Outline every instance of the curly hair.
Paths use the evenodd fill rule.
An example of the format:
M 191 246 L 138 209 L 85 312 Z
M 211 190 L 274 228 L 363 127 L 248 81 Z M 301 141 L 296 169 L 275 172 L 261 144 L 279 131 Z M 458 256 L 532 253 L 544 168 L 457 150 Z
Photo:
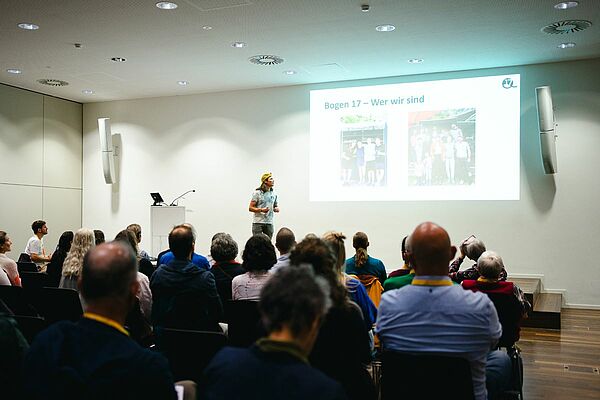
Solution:
M 258 234 L 251 237 L 246 243 L 242 256 L 243 263 L 241 264 L 246 271 L 268 271 L 277 261 L 275 249 L 268 236 L 262 234 Z
M 238 246 L 232 236 L 226 233 L 220 233 L 217 237 L 213 239 L 210 249 L 210 253 L 213 259 L 217 262 L 221 262 L 233 260 L 237 257 L 238 253 Z
M 79 276 L 82 268 L 84 256 L 89 250 L 95 246 L 95 239 L 93 230 L 85 228 L 78 229 L 75 234 L 69 251 L 64 262 L 62 272 L 63 276 L 68 277 Z
M 339 307 L 344 307 L 348 304 L 347 299 L 347 289 L 341 284 L 336 271 L 336 258 L 330 245 L 323 239 L 310 237 L 302 240 L 292 251 L 290 255 L 290 261 L 292 265 L 298 266 L 302 264 L 311 264 L 317 276 L 321 276 L 327 280 L 331 290 L 331 299 L 334 306 Z

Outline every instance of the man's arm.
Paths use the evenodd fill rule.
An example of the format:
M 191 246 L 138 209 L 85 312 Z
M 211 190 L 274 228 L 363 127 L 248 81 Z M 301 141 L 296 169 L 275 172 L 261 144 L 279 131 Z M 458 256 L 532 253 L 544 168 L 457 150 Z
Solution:
M 249 208 L 249 212 L 258 213 L 265 213 L 269 211 L 268 207 L 262 208 L 257 207 L 257 203 L 255 200 L 251 200 L 250 203 Z M 279 212 L 277 211 L 273 210 L 276 212 Z
M 31 255 L 30 253 L 31 261 L 36 262 L 50 262 L 52 259 L 52 254 L 51 254 L 48 256 L 44 254 L 43 254 L 43 250 L 42 253 L 42 254 L 34 253 L 32 251 Z

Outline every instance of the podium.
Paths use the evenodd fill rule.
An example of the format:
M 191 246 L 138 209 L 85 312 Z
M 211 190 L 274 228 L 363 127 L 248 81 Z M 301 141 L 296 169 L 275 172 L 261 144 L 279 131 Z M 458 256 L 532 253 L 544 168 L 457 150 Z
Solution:
M 156 256 L 162 251 L 169 248 L 168 240 L 168 236 L 173 227 L 185 222 L 185 206 L 150 206 L 151 218 L 152 255 Z

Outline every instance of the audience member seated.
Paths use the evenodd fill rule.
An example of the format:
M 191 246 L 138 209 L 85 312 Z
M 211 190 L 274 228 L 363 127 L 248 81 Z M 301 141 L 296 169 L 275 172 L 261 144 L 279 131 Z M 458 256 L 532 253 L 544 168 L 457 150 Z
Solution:
M 479 277 L 476 264 L 465 270 L 461 271 L 459 270 L 465 256 L 476 262 L 482 253 L 486 251 L 486 248 L 484 243 L 473 235 L 472 235 L 462 241 L 459 247 L 459 253 L 457 258 L 449 265 L 449 275 L 452 280 L 459 283 L 466 279 L 475 280 Z M 507 277 L 507 272 L 503 269 L 499 278 L 501 281 L 505 281 Z
M 39 268 L 44 267 L 47 262 L 51 261 L 52 254 L 46 255 L 43 241 L 43 237 L 48 233 L 48 228 L 45 221 L 41 220 L 37 220 L 32 223 L 31 228 L 34 234 L 28 241 L 23 252 L 30 256 L 32 262 L 36 263 Z
M 408 237 L 409 236 L 405 236 L 402 241 L 401 246 L 401 252 L 402 258 L 404 262 L 402 266 L 398 269 L 393 271 L 388 274 L 388 279 L 391 278 L 406 275 L 410 273 L 411 269 L 408 262 L 406 244 Z
M 76 323 L 65 321 L 58 322 L 37 336 L 25 358 L 24 367 L 25 392 L 23 398 L 52 400 L 75 399 L 107 399 L 116 400 L 147 399 L 177 399 L 167 361 L 158 353 L 143 349 L 129 338 L 123 324 L 138 291 L 136 260 L 134 252 L 122 243 L 108 243 L 94 248 L 85 256 L 80 276 L 80 291 L 87 305 L 84 317 Z
M 269 270 L 277 261 L 275 250 L 268 236 L 264 234 L 256 234 L 249 239 L 246 244 L 242 254 L 242 265 L 246 273 L 236 276 L 232 281 L 232 300 L 249 300 L 258 301 L 260 297 L 260 292 L 263 287 L 271 276 Z
M 291 251 L 296 244 L 295 235 L 289 228 L 283 227 L 278 232 L 276 236 L 275 246 L 279 252 L 280 256 L 277 260 L 276 264 L 271 268 L 270 272 L 273 273 L 277 271 L 280 268 L 288 266 L 290 265 L 289 256 Z
M 5 276 L 9 280 L 8 285 L 17 286 L 21 286 L 21 280 L 19 275 L 17 266 L 16 262 L 8 257 L 6 253 L 11 251 L 12 242 L 6 232 L 0 230 L 0 269 L 5 272 L 0 274 L 4 276 L 0 276 L 1 281 Z M 0 283 L 1 285 L 6 283 Z
M 148 276 L 139 271 L 141 259 L 137 253 L 136 245 L 137 243 L 134 234 L 131 230 L 122 230 L 116 235 L 115 240 L 123 242 L 130 246 L 132 250 L 136 255 L 138 270 L 136 275 L 139 286 L 139 291 L 136 296 L 139 302 L 140 310 L 143 316 L 148 322 L 151 321 L 152 299 L 152 294 Z
M 95 242 L 96 246 L 100 244 L 105 243 L 105 236 L 103 231 L 101 230 L 94 230 Z
M 141 242 L 142 234 L 142 230 L 140 225 L 136 223 L 128 225 L 126 229 L 131 231 L 134 233 L 136 240 L 137 245 L 136 248 L 138 251 L 138 256 L 144 259 L 150 260 L 150 256 L 149 255 L 145 250 L 139 249 L 139 245 Z
M 340 385 L 316 369 L 310 366 L 307 359 L 316 338 L 320 322 L 326 313 L 330 304 L 328 283 L 322 278 L 316 277 L 309 266 L 282 269 L 272 276 L 263 288 L 260 298 L 259 309 L 263 323 L 267 331 L 267 337 L 259 340 L 250 348 L 240 348 L 226 347 L 217 354 L 206 369 L 200 386 L 202 390 L 201 398 L 209 400 L 219 400 L 223 399 L 298 400 L 315 399 L 330 400 L 346 398 Z
M 317 238 L 306 238 L 295 247 L 290 256 L 290 260 L 292 264 L 289 268 L 303 264 L 308 264 L 312 265 L 316 274 L 326 279 L 331 289 L 332 306 L 325 317 L 309 359 L 312 365 L 342 384 L 349 399 L 368 400 L 376 399 L 376 393 L 372 379 L 367 371 L 366 366 L 371 360 L 370 338 L 365 328 L 365 323 L 359 307 L 348 299 L 347 291 L 340 281 L 339 275 L 336 271 L 336 261 L 330 246 L 324 240 Z
M 463 288 L 471 290 L 486 293 L 495 305 L 501 325 L 503 329 L 502 336 L 499 342 L 499 346 L 509 347 L 519 340 L 521 319 L 530 311 L 531 307 L 520 287 L 512 282 L 500 281 L 500 275 L 504 267 L 502 259 L 497 253 L 490 251 L 486 251 L 477 259 L 477 270 L 480 275 L 477 280 L 464 280 L 462 283 Z
M 203 268 L 199 268 L 191 262 L 191 258 L 195 244 L 193 232 L 189 225 L 183 224 L 173 228 L 169 235 L 169 247 L 175 258 L 165 264 L 160 265 L 151 278 L 150 284 L 153 299 L 152 318 L 155 334 L 158 338 L 163 327 L 168 328 L 213 331 L 221 332 L 218 322 L 222 316 L 222 305 L 217 291 L 214 277 L 212 273 Z
M 387 278 L 387 273 L 383 262 L 373 257 L 368 255 L 367 250 L 369 243 L 367 235 L 363 232 L 357 232 L 353 237 L 353 246 L 356 251 L 355 255 L 347 260 L 346 261 L 346 273 L 348 274 L 360 276 L 361 275 L 370 275 L 376 277 L 382 285 Z
M 238 254 L 238 245 L 230 235 L 226 233 L 220 233 L 216 235 L 211 244 L 210 253 L 214 263 L 210 270 L 214 276 L 218 293 L 223 303 L 232 299 L 232 281 L 235 277 L 244 273 L 245 271 L 240 263 L 235 260 Z
M 323 239 L 330 245 L 336 260 L 335 269 L 340 278 L 340 282 L 346 287 L 350 299 L 360 307 L 368 332 L 372 329 L 377 316 L 377 309 L 367 294 L 366 290 L 360 281 L 351 277 L 344 272 L 346 255 L 344 241 L 346 237 L 341 232 L 329 231 L 323 235 Z
M 500 351 L 490 351 L 496 344 L 501 335 L 502 330 L 495 308 L 489 298 L 481 293 L 473 293 L 453 284 L 448 275 L 448 265 L 455 255 L 456 248 L 451 245 L 449 236 L 443 228 L 430 222 L 418 225 L 410 237 L 410 246 L 409 261 L 416 271 L 416 275 L 411 285 L 384 293 L 380 305 L 376 329 L 385 351 L 395 351 L 411 353 L 432 353 L 459 357 L 467 359 L 471 366 L 474 392 L 476 400 L 493 399 L 508 387 L 511 375 L 511 363 L 507 353 Z
M 207 258 L 194 252 L 192 254 L 191 263 L 195 265 L 200 268 L 204 269 L 208 271 L 210 268 L 210 264 Z M 165 252 L 161 252 L 157 258 L 157 266 L 168 263 L 175 258 L 172 251 L 169 250 Z M 195 230 L 192 225 L 188 223 L 181 224 L 187 227 L 192 231 L 194 244 L 196 240 L 196 235 Z
M 71 247 L 74 236 L 73 231 L 66 231 L 62 233 L 57 246 L 53 254 L 52 260 L 48 263 L 46 271 L 47 275 L 46 286 L 51 287 L 58 287 L 61 279 L 64 262 Z
M 0 269 L 0 285 L 5 286 L 11 286 L 11 283 L 9 278 L 5 270 L 1 268 Z
M 88 251 L 95 246 L 95 238 L 92 230 L 85 228 L 81 228 L 75 232 L 71 247 L 63 263 L 62 274 L 59 285 L 60 288 L 78 289 L 77 283 L 83 264 L 84 257 Z
M 22 387 L 22 373 L 21 368 L 24 356 L 29 346 L 26 340 L 20 331 L 15 321 L 7 315 L 0 314 L 0 387 L 2 391 L 2 399 L 18 399 L 22 398 L 20 391 Z M 3 273 L 0 268 L 0 275 Z
M 388 278 L 384 283 L 383 287 L 385 291 L 401 288 L 412 283 L 415 275 L 415 270 L 410 264 L 410 254 L 411 250 L 410 243 L 410 238 L 408 235 L 403 241 L 403 251 L 402 256 L 405 261 L 405 266 L 409 269 L 403 269 L 409 273 L 407 273 Z

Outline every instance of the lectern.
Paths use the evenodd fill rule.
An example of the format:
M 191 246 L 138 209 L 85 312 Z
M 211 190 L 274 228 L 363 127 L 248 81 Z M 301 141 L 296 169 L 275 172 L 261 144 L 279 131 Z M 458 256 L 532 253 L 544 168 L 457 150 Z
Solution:
M 185 222 L 185 206 L 150 206 L 151 218 L 152 251 L 152 255 L 158 255 L 161 251 L 166 249 L 169 247 L 168 240 L 168 235 L 174 226 Z

